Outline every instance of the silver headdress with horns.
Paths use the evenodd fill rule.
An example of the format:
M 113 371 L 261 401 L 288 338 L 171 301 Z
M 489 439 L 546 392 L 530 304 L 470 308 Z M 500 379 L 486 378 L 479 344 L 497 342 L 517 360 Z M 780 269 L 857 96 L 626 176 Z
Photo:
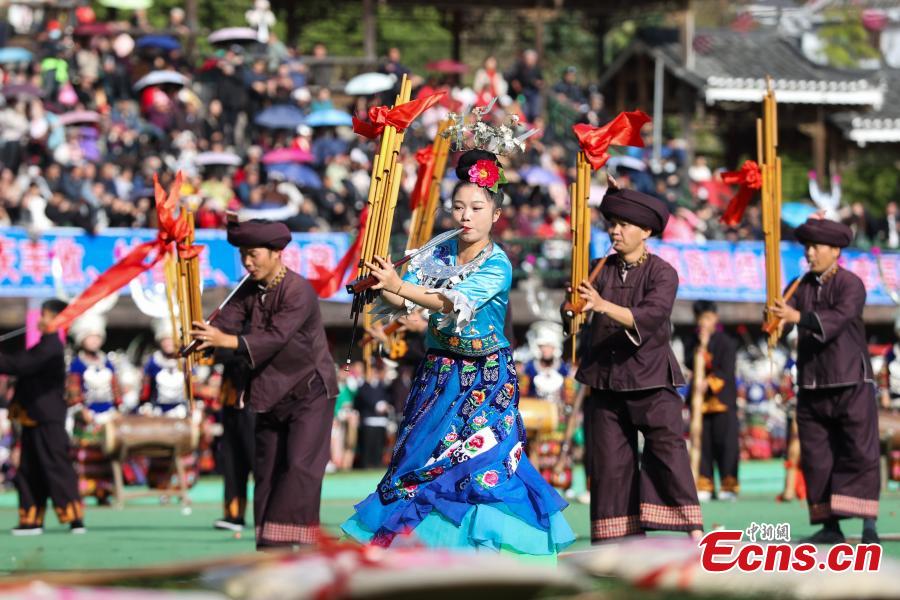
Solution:
M 516 131 L 519 127 L 519 119 L 517 115 L 509 115 L 504 123 L 497 127 L 491 125 L 484 121 L 484 117 L 489 114 L 497 100 L 495 97 L 486 107 L 474 107 L 471 112 L 471 118 L 468 123 L 466 116 L 451 112 L 448 117 L 453 123 L 440 135 L 450 139 L 454 150 L 461 151 L 476 149 L 486 150 L 497 155 L 508 155 L 518 151 L 524 151 L 525 147 L 524 141 L 536 133 L 539 129 L 531 129 L 517 136 Z

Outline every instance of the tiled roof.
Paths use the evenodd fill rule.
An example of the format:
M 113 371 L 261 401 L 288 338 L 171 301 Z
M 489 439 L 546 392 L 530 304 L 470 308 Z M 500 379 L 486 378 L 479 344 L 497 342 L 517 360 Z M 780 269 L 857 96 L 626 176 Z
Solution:
M 662 59 L 671 72 L 700 89 L 708 104 L 730 101 L 759 102 L 765 90 L 765 77 L 771 76 L 779 103 L 790 103 L 880 107 L 884 101 L 885 85 L 878 71 L 838 69 L 815 64 L 803 55 L 797 43 L 773 30 L 738 32 L 728 29 L 698 30 L 694 37 L 694 66 L 689 69 L 685 66 L 683 45 L 670 30 L 647 30 L 612 64 L 621 66 L 628 56 L 637 53 L 651 54 Z
M 846 137 L 854 141 L 860 146 L 864 146 L 869 143 L 900 143 L 900 69 L 885 69 L 881 71 L 885 79 L 886 85 L 885 99 L 880 109 L 867 111 L 849 111 L 836 114 L 831 117 L 831 121 L 841 129 Z

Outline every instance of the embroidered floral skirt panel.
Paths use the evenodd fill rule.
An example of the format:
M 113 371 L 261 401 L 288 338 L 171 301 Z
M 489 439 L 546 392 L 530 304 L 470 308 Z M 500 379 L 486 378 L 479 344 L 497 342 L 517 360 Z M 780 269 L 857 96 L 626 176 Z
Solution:
M 505 348 L 481 357 L 468 357 L 430 349 L 419 368 L 408 399 L 389 468 L 375 492 L 358 504 L 354 515 L 342 525 L 344 532 L 357 540 L 387 547 L 399 536 L 411 536 L 414 541 L 433 547 L 463 547 L 539 555 L 553 555 L 574 541 L 574 534 L 561 513 L 567 503 L 548 485 L 524 455 L 525 430 L 518 411 L 517 379 L 510 351 Z

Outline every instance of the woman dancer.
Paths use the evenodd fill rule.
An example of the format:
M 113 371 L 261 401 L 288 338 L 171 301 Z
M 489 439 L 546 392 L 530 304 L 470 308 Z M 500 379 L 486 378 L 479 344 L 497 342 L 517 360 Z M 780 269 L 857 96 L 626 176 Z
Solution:
M 345 533 L 362 542 L 389 547 L 399 536 L 410 535 L 427 546 L 467 548 L 552 557 L 575 538 L 561 512 L 567 504 L 543 479 L 524 455 L 525 430 L 518 412 L 518 386 L 514 364 L 504 332 L 504 321 L 512 279 L 511 263 L 502 248 L 491 240 L 491 230 L 501 213 L 503 172 L 495 154 L 476 148 L 461 155 L 456 170 L 460 181 L 453 193 L 452 214 L 462 233 L 414 260 L 402 280 L 389 260 L 378 257 L 369 267 L 378 280 L 384 302 L 407 313 L 420 306 L 430 313 L 426 338 L 427 354 L 419 367 L 408 398 L 388 470 L 374 493 L 357 505 L 355 514 L 342 526 Z

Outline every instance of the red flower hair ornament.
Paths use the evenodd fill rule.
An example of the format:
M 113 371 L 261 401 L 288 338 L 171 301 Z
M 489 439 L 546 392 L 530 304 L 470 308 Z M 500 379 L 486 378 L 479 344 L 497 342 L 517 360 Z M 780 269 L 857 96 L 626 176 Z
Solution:
M 468 169 L 469 182 L 473 183 L 494 193 L 499 192 L 499 185 L 507 183 L 503 170 L 495 161 L 484 159 L 480 159 Z

